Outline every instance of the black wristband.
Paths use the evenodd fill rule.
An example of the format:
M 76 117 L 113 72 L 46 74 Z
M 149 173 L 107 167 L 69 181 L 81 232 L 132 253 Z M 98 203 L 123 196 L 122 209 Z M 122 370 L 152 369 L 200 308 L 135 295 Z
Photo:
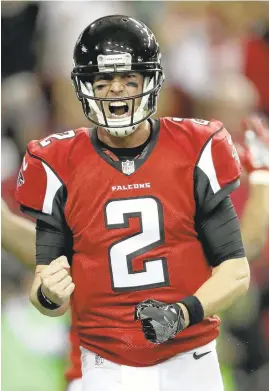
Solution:
M 200 322 L 204 319 L 204 310 L 202 305 L 198 298 L 195 296 L 187 296 L 178 302 L 184 304 L 188 311 L 189 315 L 189 322 L 190 320 L 189 326 L 196 324 Z
M 37 296 L 38 300 L 43 307 L 49 309 L 49 310 L 53 310 L 57 309 L 62 306 L 53 302 L 48 298 L 46 297 L 42 291 L 42 285 L 40 285 L 37 291 Z

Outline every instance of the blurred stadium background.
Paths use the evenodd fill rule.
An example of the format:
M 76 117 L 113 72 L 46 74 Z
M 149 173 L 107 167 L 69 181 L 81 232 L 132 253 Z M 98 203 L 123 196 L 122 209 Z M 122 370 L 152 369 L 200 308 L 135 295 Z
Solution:
M 30 1 L 1 1 L 2 41 L 2 196 L 13 211 L 19 212 L 14 199 L 14 191 L 18 169 L 27 144 L 32 139 L 40 138 L 51 133 L 88 125 L 77 100 L 70 79 L 72 64 L 72 49 L 81 30 L 96 18 L 115 13 L 127 14 L 139 18 L 150 26 L 160 42 L 166 76 L 165 84 L 159 100 L 158 115 L 209 119 L 213 117 L 223 121 L 235 140 L 240 121 L 248 113 L 259 111 L 269 116 L 269 3 L 256 1 L 250 2 L 193 2 L 145 1 L 141 2 L 71 1 Z M 7 252 L 2 251 L 2 391 L 64 391 L 63 373 L 67 362 L 69 318 L 47 318 L 41 315 L 30 305 L 27 295 L 33 274 Z M 240 307 L 223 315 L 222 335 L 219 339 L 219 354 L 226 391 L 269 391 L 269 245 L 262 256 L 251 264 L 253 286 L 246 301 L 241 302 Z M 239 216 L 248 197 L 248 183 L 243 179 L 242 184 L 233 197 Z

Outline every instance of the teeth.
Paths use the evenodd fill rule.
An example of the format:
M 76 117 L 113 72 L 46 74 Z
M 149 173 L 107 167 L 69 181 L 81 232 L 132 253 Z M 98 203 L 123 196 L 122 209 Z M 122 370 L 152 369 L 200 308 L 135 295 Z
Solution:
M 109 105 L 109 110 L 112 117 L 119 118 L 128 116 L 128 113 L 129 109 L 128 104 L 124 101 L 116 101 L 114 102 L 110 102 Z
M 128 113 L 125 113 L 121 115 L 117 115 L 113 113 L 110 115 L 113 117 L 119 118 L 123 117 L 127 117 L 128 115 Z
M 121 101 L 116 101 L 118 102 L 112 102 L 108 105 L 112 106 L 117 107 L 127 106 L 127 104 L 126 103 Z

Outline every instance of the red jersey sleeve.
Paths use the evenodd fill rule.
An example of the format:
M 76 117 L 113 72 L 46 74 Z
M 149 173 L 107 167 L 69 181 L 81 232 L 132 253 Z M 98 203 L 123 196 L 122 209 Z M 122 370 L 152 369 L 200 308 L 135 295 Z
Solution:
M 18 177 L 16 195 L 16 199 L 21 206 L 21 210 L 25 213 L 37 219 L 40 219 L 58 228 L 62 227 L 58 223 L 62 224 L 65 204 L 67 197 L 66 184 L 73 167 L 70 168 L 71 155 L 72 153 L 75 169 L 80 162 L 82 153 L 81 150 L 87 142 L 88 138 L 88 130 L 84 128 L 75 130 L 71 130 L 60 133 L 53 134 L 41 140 L 34 140 L 29 143 Z
M 195 186 L 196 200 L 199 208 L 203 209 L 203 212 L 207 213 L 214 209 L 222 200 L 240 185 L 239 176 L 240 178 L 241 170 L 240 163 L 236 149 L 232 141 L 231 136 L 226 129 L 222 126 L 209 137 L 201 148 L 200 154 L 195 167 Z
M 47 177 L 43 161 L 31 156 L 28 152 L 26 152 L 19 173 L 17 183 L 16 196 L 16 200 L 22 205 L 40 212 L 45 210 L 46 208 L 47 181 Z
M 55 201 L 57 201 L 56 197 L 61 193 L 61 189 L 65 186 L 59 177 L 49 165 L 48 163 L 34 155 L 30 154 L 31 142 L 25 155 L 18 175 L 17 186 L 15 194 L 17 202 L 19 203 L 22 211 L 27 214 L 35 218 L 41 219 L 49 223 L 53 221 L 59 220 L 57 215 L 60 213 L 53 213 L 57 210 Z

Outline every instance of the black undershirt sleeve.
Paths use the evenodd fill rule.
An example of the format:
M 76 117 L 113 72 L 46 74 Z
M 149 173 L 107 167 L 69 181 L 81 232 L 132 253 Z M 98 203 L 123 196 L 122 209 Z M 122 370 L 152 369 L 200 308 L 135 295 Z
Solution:
M 208 213 L 212 211 L 221 201 L 235 190 L 240 184 L 240 180 L 238 179 L 230 183 L 225 185 L 225 186 L 215 193 L 212 188 L 209 180 L 206 174 L 198 167 L 196 167 L 194 173 L 195 194 L 196 206 L 197 210 L 202 209 L 204 213 Z
M 230 198 L 228 195 L 208 214 L 198 213 L 196 217 L 196 230 L 198 234 L 198 237 L 202 243 L 205 254 L 209 263 L 212 267 L 216 267 L 226 260 L 236 258 L 241 258 L 245 256 L 243 244 L 240 229 L 239 221 Z
M 73 256 L 72 245 L 73 244 L 72 235 L 66 230 L 61 230 L 50 224 L 39 219 L 38 218 L 36 225 L 36 263 L 40 265 L 46 265 L 50 264 L 53 260 L 63 255 L 67 257 L 70 264 L 72 263 L 72 254 Z
M 55 195 L 52 207 L 52 213 L 48 214 L 41 211 L 35 210 L 25 206 L 21 205 L 21 210 L 26 214 L 36 219 L 36 265 L 48 265 L 55 259 L 62 255 L 67 256 L 69 263 L 72 264 L 73 246 L 73 235 L 66 222 L 64 214 L 64 208 L 67 197 L 67 193 L 65 187 L 61 186 Z
M 213 189 L 209 177 L 196 165 L 194 173 L 194 194 L 196 206 L 195 225 L 199 240 L 201 241 L 208 263 L 213 267 L 220 265 L 225 260 L 244 257 L 244 249 L 241 236 L 239 221 L 231 200 L 229 194 L 240 185 L 238 180 L 228 183 L 217 191 Z

